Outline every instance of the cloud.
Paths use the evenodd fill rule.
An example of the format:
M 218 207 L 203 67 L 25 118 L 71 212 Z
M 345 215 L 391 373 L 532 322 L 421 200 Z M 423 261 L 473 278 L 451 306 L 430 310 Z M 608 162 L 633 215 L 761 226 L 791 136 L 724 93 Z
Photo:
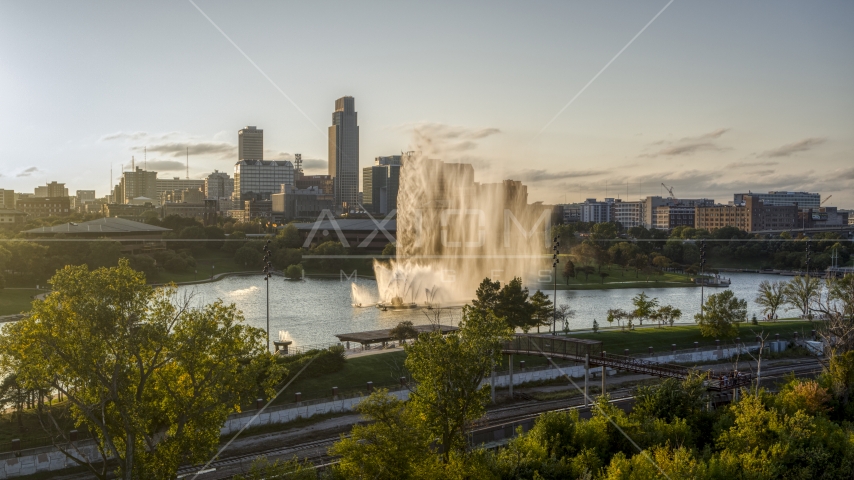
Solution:
M 689 156 L 701 151 L 720 151 L 729 150 L 729 147 L 721 147 L 716 142 L 727 132 L 731 130 L 728 128 L 719 128 L 719 129 L 703 134 L 691 137 L 684 137 L 677 141 L 671 142 L 662 140 L 650 143 L 651 146 L 670 145 L 653 153 L 643 154 L 639 156 L 652 158 L 660 156 Z
M 784 145 L 775 149 L 768 150 L 760 153 L 757 157 L 785 157 L 790 156 L 796 153 L 807 151 L 826 142 L 826 138 L 813 137 L 811 138 L 807 138 L 791 144 Z
M 137 151 L 142 151 L 147 148 L 148 152 L 170 155 L 174 157 L 181 157 L 186 155 L 189 147 L 189 153 L 195 155 L 213 155 L 221 157 L 232 157 L 236 159 L 237 148 L 234 144 L 223 142 L 196 142 L 189 141 L 185 142 L 175 142 L 156 144 L 145 147 L 137 146 L 131 149 Z
M 170 132 L 159 134 L 152 134 L 143 131 L 129 132 L 118 131 L 114 133 L 105 135 L 100 138 L 99 141 L 110 141 L 125 140 L 136 141 L 148 139 L 163 140 L 180 134 L 180 132 Z
M 313 170 L 328 169 L 328 163 L 326 160 L 316 159 L 303 159 L 303 168 L 307 170 Z
M 37 173 L 41 171 L 36 167 L 29 167 L 16 175 L 16 177 L 28 177 L 32 175 L 33 173 Z
M 848 168 L 837 173 L 832 176 L 834 178 L 844 180 L 854 180 L 854 168 Z
M 606 170 L 570 171 L 552 171 L 541 169 L 527 169 L 519 172 L 507 174 L 507 178 L 516 179 L 526 183 L 551 182 L 566 179 L 575 178 L 592 177 L 610 173 Z
M 737 169 L 769 166 L 774 166 L 779 164 L 779 162 L 773 161 L 760 161 L 756 162 L 745 161 L 741 162 L 735 162 L 725 165 L 725 169 Z
M 186 167 L 185 163 L 179 161 L 169 160 L 151 160 L 147 162 L 147 168 L 154 171 L 173 171 L 184 170 Z

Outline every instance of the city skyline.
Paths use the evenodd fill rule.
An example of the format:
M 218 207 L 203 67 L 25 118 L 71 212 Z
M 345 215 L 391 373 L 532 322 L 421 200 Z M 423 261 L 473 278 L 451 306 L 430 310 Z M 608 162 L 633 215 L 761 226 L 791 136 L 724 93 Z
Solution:
M 845 3 L 669 4 L 664 1 L 614 9 L 604 5 L 553 5 L 535 12 L 510 4 L 485 10 L 477 5 L 389 8 L 340 5 L 341 12 L 363 31 L 344 46 L 318 33 L 325 10 L 316 6 L 260 3 L 252 10 L 215 2 L 176 4 L 105 6 L 97 11 L 58 3 L 26 7 L 5 3 L 0 21 L 0 103 L 4 110 L 0 155 L 10 160 L 0 167 L 2 188 L 27 191 L 53 180 L 105 195 L 111 163 L 114 185 L 131 158 L 166 177 L 184 174 L 187 147 L 192 179 L 218 169 L 229 173 L 238 156 L 234 132 L 249 124 L 266 130 L 264 158 L 292 160 L 293 152 L 302 152 L 306 174 L 326 174 L 328 104 L 346 94 L 360 99 L 360 169 L 369 166 L 373 158 L 419 148 L 444 161 L 473 163 L 480 182 L 510 178 L 530 185 L 530 199 L 558 203 L 613 196 L 631 199 L 662 193 L 661 181 L 674 187 L 676 195 L 727 201 L 733 192 L 781 190 L 820 191 L 840 207 L 854 207 L 852 58 L 854 6 Z M 271 27 L 282 18 L 289 18 L 287 36 Z M 430 24 L 441 24 L 446 36 L 431 36 Z M 240 26 L 258 21 L 250 34 Z

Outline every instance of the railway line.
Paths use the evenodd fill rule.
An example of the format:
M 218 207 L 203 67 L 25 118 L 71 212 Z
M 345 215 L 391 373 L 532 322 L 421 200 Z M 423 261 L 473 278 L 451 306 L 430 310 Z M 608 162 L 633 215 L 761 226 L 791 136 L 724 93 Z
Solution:
M 255 459 L 259 457 L 290 459 L 296 457 L 303 461 L 308 461 L 321 468 L 334 464 L 336 460 L 328 454 L 328 449 L 341 438 L 341 434 L 325 438 L 289 446 L 236 455 L 213 461 L 206 469 L 200 471 L 200 466 L 187 466 L 179 469 L 178 478 L 185 479 L 215 480 L 232 478 L 236 475 L 246 473 Z M 478 432 L 494 430 L 503 427 L 514 427 L 525 422 L 530 423 L 543 413 L 585 409 L 582 396 L 563 399 L 536 401 L 489 409 L 485 415 L 472 426 L 473 439 Z M 813 376 L 821 372 L 822 368 L 818 361 L 812 359 L 797 365 L 786 365 L 768 366 L 762 370 L 761 384 L 766 385 L 791 373 L 799 377 Z M 607 391 L 613 403 L 627 409 L 633 402 L 636 387 L 625 387 Z

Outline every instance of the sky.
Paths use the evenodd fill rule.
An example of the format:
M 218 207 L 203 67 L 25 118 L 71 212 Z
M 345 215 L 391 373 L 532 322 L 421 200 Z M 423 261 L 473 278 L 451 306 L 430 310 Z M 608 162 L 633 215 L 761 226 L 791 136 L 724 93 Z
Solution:
M 664 193 L 662 182 L 683 198 L 707 197 L 726 203 L 735 191 L 806 190 L 834 196 L 827 204 L 854 209 L 854 2 L 718 1 L 663 0 L 635 2 L 229 2 L 209 0 L 126 2 L 0 2 L 0 188 L 29 191 L 50 181 L 64 182 L 70 191 L 93 188 L 100 197 L 134 161 L 164 177 L 185 176 L 185 151 L 189 148 L 189 177 L 199 179 L 215 169 L 231 173 L 236 159 L 237 130 L 249 124 L 265 129 L 265 159 L 288 159 L 301 152 L 308 174 L 327 173 L 327 130 L 336 98 L 353 95 L 359 116 L 361 167 L 372 165 L 374 157 L 415 150 L 446 161 L 473 163 L 478 181 L 521 180 L 528 185 L 529 200 L 559 203 L 606 197 L 630 198 Z

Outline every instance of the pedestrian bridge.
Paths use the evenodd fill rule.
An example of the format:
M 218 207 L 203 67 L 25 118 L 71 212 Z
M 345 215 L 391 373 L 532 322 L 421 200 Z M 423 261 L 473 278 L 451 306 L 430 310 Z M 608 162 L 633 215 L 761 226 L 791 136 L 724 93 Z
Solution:
M 602 349 L 602 342 L 562 336 L 517 334 L 511 340 L 503 342 L 502 353 L 509 355 L 530 355 L 564 359 L 584 363 L 588 371 L 584 381 L 589 377 L 589 368 L 597 366 L 604 368 L 609 368 L 665 378 L 685 379 L 693 372 L 699 370 L 681 366 L 644 360 L 639 358 L 608 353 Z M 706 385 L 709 391 L 726 391 L 748 386 L 752 383 L 752 373 L 717 373 L 710 370 L 705 372 L 699 371 L 706 379 Z

